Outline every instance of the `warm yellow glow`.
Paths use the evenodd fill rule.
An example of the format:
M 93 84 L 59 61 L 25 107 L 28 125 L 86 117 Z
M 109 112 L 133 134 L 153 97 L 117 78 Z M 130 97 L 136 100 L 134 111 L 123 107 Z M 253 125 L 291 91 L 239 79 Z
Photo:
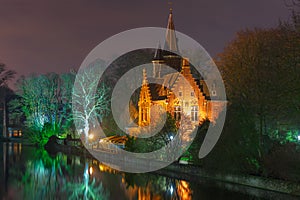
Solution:
M 94 137 L 94 135 L 93 134 L 89 134 L 88 138 L 89 136 L 89 139 L 93 139 Z
M 92 175 L 93 173 L 93 168 L 91 166 L 89 169 L 89 174 Z
M 181 185 L 185 188 L 188 188 L 189 186 L 187 182 L 185 181 L 181 181 Z
M 99 165 L 99 167 L 100 171 L 104 171 L 104 166 L 103 165 Z
M 189 184 L 185 181 L 181 180 L 178 185 L 177 187 L 177 191 L 180 198 L 180 199 L 184 200 L 188 200 L 192 199 L 192 191 L 189 186 Z

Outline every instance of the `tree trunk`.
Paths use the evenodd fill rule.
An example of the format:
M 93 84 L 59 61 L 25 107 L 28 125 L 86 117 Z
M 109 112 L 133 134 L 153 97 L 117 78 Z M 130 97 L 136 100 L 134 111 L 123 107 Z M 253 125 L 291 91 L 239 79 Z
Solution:
M 85 138 L 85 144 L 88 145 L 88 140 L 89 126 L 88 120 L 85 120 L 84 134 Z
M 5 98 L 4 96 L 3 105 L 3 137 L 7 137 L 7 130 L 6 115 L 6 105 Z

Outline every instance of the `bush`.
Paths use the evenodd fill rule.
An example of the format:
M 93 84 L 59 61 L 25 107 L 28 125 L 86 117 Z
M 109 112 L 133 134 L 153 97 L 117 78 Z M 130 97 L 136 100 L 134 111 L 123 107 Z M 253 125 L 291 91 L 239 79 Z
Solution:
M 45 124 L 44 125 L 42 131 L 40 131 L 28 129 L 24 131 L 24 137 L 26 138 L 32 143 L 39 146 L 44 146 L 48 141 L 51 136 L 56 135 L 57 135 L 58 131 L 58 127 L 56 126 L 52 126 L 51 124 L 47 123 Z
M 265 171 L 265 175 L 269 177 L 282 179 L 287 180 L 296 181 L 300 182 L 300 173 L 299 169 L 300 163 L 300 151 L 296 149 L 296 144 L 290 143 L 289 143 L 282 145 L 278 143 L 275 145 L 273 147 L 270 151 L 265 157 L 264 162 Z

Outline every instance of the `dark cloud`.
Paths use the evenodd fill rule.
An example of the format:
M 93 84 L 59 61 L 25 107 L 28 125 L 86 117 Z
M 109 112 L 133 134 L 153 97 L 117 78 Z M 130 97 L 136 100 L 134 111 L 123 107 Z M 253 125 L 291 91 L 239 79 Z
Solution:
M 53 0 L 49 1 L 31 0 L 22 1 L 12 0 L 0 0 L 0 61 L 5 63 L 7 67 L 15 70 L 20 74 L 55 72 L 66 72 L 73 68 L 78 68 L 84 58 L 92 48 L 105 39 L 115 34 L 128 29 L 145 26 L 166 26 L 168 13 L 168 6 L 167 1 L 155 0 L 150 1 L 132 0 L 125 1 L 117 0 L 108 1 L 100 0 Z M 176 29 L 194 38 L 205 47 L 212 56 L 222 51 L 223 47 L 233 38 L 236 31 L 246 28 L 275 26 L 280 19 L 287 19 L 290 14 L 289 10 L 284 6 L 283 0 L 239 0 L 212 0 L 208 1 L 189 0 L 185 1 L 174 1 L 174 17 Z

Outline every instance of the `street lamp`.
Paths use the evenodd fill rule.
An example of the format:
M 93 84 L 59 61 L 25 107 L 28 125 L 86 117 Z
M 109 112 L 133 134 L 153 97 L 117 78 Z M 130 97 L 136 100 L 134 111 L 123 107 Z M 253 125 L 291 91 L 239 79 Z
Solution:
M 94 137 L 94 134 L 89 134 L 89 136 L 88 136 L 91 141 Z
M 173 186 L 171 186 L 170 189 L 169 189 L 171 194 L 173 194 L 174 188 L 173 190 Z

